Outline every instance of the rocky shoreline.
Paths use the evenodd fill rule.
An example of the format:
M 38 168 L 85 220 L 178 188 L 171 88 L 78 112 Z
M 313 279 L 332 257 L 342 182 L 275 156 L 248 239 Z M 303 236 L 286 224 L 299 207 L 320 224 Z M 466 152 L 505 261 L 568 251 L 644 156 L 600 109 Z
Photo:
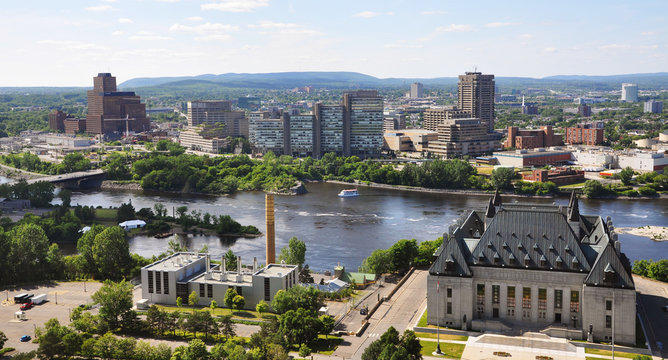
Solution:
M 623 227 L 615 228 L 615 231 L 619 233 L 634 235 L 648 238 L 654 241 L 668 241 L 668 227 L 664 226 L 649 226 L 631 227 Z

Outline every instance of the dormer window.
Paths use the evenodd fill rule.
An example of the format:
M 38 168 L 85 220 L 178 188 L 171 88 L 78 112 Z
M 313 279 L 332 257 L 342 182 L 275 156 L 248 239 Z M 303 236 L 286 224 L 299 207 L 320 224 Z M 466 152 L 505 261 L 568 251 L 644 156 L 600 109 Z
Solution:
M 479 263 L 480 262 L 484 262 L 485 260 L 485 256 L 483 252 L 480 252 L 478 256 Z
M 503 245 L 502 245 L 504 249 L 509 249 L 509 245 L 504 241 Z
M 547 263 L 547 259 L 546 258 L 543 254 L 540 258 L 540 266 L 542 267 L 546 267 Z
M 522 250 L 524 248 L 522 244 L 520 243 L 519 242 L 517 246 L 519 250 Z
M 539 247 L 537 243 L 536 242 L 533 246 L 533 250 L 536 251 L 540 250 L 539 249 Z
M 495 264 L 499 264 L 500 262 L 500 257 L 498 253 L 496 251 L 493 256 L 493 260 Z
M 448 271 L 453 271 L 455 268 L 455 262 L 451 255 L 450 258 L 446 259 L 445 264 L 445 270 Z
M 573 270 L 579 270 L 580 268 L 580 264 L 578 260 L 576 259 L 578 258 L 573 258 L 572 262 L 572 266 Z
M 563 261 L 561 257 L 559 255 L 556 259 L 556 264 L 558 268 L 561 268 L 563 265 Z
M 531 264 L 531 260 L 528 254 L 526 254 L 524 258 L 524 263 L 525 267 L 527 267 Z
M 491 249 L 493 246 L 492 242 L 490 240 L 489 242 L 488 240 L 487 247 Z

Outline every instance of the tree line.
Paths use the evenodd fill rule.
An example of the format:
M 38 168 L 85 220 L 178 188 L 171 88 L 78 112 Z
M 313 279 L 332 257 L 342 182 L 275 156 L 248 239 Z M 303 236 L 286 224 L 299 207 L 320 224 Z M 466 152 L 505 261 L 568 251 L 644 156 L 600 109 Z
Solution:
M 53 175 L 90 170 L 93 167 L 91 161 L 80 152 L 73 152 L 66 155 L 60 163 L 54 163 L 46 161 L 42 161 L 37 155 L 26 152 L 25 153 L 1 155 L 0 162 L 8 166 L 28 171 L 49 175 Z

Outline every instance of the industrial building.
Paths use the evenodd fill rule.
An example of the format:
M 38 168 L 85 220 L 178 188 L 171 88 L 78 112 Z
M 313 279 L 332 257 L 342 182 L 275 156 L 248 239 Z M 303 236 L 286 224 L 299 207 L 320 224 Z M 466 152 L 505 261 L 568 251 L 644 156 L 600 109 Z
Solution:
M 241 257 L 237 258 L 237 271 L 226 271 L 224 255 L 221 259 L 221 265 L 211 265 L 209 254 L 180 252 L 141 268 L 142 297 L 152 303 L 175 305 L 179 297 L 186 302 L 191 292 L 195 291 L 199 296 L 199 306 L 208 306 L 213 299 L 219 304 L 224 304 L 225 294 L 228 288 L 235 289 L 238 294 L 243 296 L 245 300 L 245 309 L 253 309 L 262 300 L 270 303 L 276 293 L 280 290 L 286 290 L 298 284 L 297 265 L 270 264 L 258 270 L 256 258 L 251 269 L 243 268 L 241 264 Z
M 538 148 L 529 150 L 525 149 L 510 151 L 493 152 L 493 156 L 501 166 L 510 166 L 520 168 L 534 166 L 539 166 L 565 164 L 571 160 L 571 151 L 558 148 L 547 149 L 543 148 Z
M 429 270 L 427 294 L 427 320 L 429 324 L 469 330 L 500 332 L 513 329 L 524 329 L 543 333 L 552 336 L 601 342 L 610 342 L 614 333 L 615 343 L 632 344 L 636 342 L 636 296 L 629 260 L 621 251 L 621 245 L 615 233 L 610 217 L 580 214 L 578 200 L 573 193 L 568 205 L 504 204 L 498 193 L 490 200 L 486 211 L 472 211 L 451 226 L 448 232 L 443 235 L 444 243 L 439 249 L 437 258 Z
M 194 101 L 188 101 L 187 120 L 189 126 L 224 124 L 222 137 L 243 137 L 248 138 L 249 134 L 249 124 L 244 111 L 232 111 L 231 102 L 222 100 L 198 100 Z

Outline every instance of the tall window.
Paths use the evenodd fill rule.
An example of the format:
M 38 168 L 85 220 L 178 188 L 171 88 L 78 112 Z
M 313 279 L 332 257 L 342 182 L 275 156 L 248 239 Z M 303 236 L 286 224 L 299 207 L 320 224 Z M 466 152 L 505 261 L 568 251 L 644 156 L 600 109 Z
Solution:
M 212 298 L 213 296 L 213 288 L 212 284 L 207 284 L 207 297 Z
M 206 297 L 205 292 L 205 284 L 199 284 L 199 297 L 202 298 Z
M 484 305 L 485 301 L 485 285 L 483 284 L 477 284 L 477 304 L 480 305 Z
M 153 293 L 154 291 L 154 281 L 153 277 L 154 277 L 153 271 L 149 271 L 147 272 L 148 276 L 148 291 L 149 293 Z
M 446 312 L 448 315 L 452 314 L 452 302 L 447 302 L 447 305 Z
M 156 293 L 159 294 L 161 293 L 161 287 L 162 289 L 161 280 L 161 276 L 160 272 L 156 272 L 155 275 L 155 279 L 156 283 L 155 285 L 156 289 Z
M 447 296 L 448 298 L 452 298 L 452 288 L 447 288 Z
M 554 304 L 554 308 L 557 309 L 562 309 L 563 295 L 563 291 L 561 290 L 555 290 L 554 297 L 555 301 Z
M 531 288 L 527 287 L 524 287 L 523 290 L 522 305 L 523 309 L 531 309 Z
M 611 328 L 612 326 L 612 319 L 611 315 L 606 315 L 605 320 L 606 328 Z
M 494 305 L 498 305 L 500 302 L 500 286 L 498 285 L 492 285 L 492 304 Z
M 578 313 L 579 311 L 579 292 L 577 291 L 571 291 L 570 310 L 572 312 Z
M 163 283 L 164 289 L 163 293 L 165 294 L 169 294 L 169 273 L 167 272 L 163 272 Z
M 540 289 L 539 287 L 538 292 L 538 306 L 539 310 L 546 310 L 547 306 L 547 293 L 546 289 Z
M 264 278 L 264 297 L 265 301 L 270 301 L 270 279 L 268 278 Z
M 510 308 L 514 308 L 515 306 L 515 287 L 513 286 L 508 286 L 507 291 L 507 307 Z
M 612 301 L 610 300 L 606 300 L 606 309 L 607 311 L 611 311 L 612 309 Z

